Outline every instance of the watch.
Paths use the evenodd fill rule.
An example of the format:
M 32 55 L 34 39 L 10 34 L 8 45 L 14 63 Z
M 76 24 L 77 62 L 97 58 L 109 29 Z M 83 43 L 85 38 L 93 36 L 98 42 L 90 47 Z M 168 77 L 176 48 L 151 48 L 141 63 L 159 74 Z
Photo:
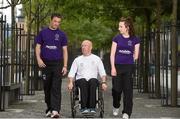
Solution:
M 106 83 L 108 82 L 105 81 L 101 82 L 101 84 L 108 84 Z

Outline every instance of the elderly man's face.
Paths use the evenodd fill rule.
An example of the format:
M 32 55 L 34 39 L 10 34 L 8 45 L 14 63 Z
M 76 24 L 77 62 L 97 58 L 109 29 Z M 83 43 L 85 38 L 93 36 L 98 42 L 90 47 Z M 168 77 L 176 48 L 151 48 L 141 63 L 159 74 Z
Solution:
M 91 42 L 89 41 L 83 41 L 83 44 L 82 42 L 81 47 L 83 55 L 87 55 L 91 54 L 92 46 Z

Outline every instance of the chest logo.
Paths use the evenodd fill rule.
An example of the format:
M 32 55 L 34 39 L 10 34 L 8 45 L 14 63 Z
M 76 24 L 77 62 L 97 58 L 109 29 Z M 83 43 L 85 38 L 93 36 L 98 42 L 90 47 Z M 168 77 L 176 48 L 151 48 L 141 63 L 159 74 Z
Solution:
M 59 41 L 59 34 L 55 34 L 55 40 Z
M 132 41 L 130 39 L 128 42 L 128 46 L 132 46 Z
M 80 63 L 80 67 L 83 67 L 85 65 L 82 63 Z

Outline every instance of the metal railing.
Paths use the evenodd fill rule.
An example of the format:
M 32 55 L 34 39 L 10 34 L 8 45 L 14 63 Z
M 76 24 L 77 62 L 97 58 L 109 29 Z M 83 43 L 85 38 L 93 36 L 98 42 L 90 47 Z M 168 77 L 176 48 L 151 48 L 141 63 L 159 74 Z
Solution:
M 17 97 L 18 101 L 23 99 L 23 95 L 31 95 L 35 94 L 35 69 L 37 68 L 35 64 L 34 48 L 33 43 L 34 45 L 34 35 L 32 34 L 28 40 L 27 34 L 24 29 L 23 27 L 25 27 L 22 25 L 17 23 L 14 30 L 15 36 L 14 38 L 11 38 L 12 33 L 12 29 L 10 27 L 6 22 L 6 18 L 3 16 L 1 16 L 0 21 L 0 110 L 4 110 L 5 108 L 5 92 L 9 90 L 16 89 L 17 87 Z M 27 47 L 27 42 L 30 42 L 29 50 Z M 12 44 L 11 40 L 15 40 L 15 44 Z M 12 53 L 14 56 L 13 60 L 12 58 Z M 28 53 L 29 55 L 29 60 L 27 57 Z M 13 45 L 14 49 L 13 51 L 12 47 Z
M 159 98 L 156 94 L 156 89 L 157 87 L 156 80 L 160 80 L 160 86 L 159 84 L 160 92 L 161 104 L 164 106 L 171 106 L 172 94 L 172 89 L 176 87 L 172 87 L 172 82 L 171 84 L 172 78 L 171 79 L 172 73 L 172 71 L 174 67 L 177 67 L 177 73 L 178 71 L 177 78 L 177 89 L 174 89 L 178 91 L 177 96 L 177 106 L 179 106 L 180 104 L 180 100 L 178 100 L 180 96 L 180 82 L 178 82 L 178 81 L 180 78 L 180 72 L 178 69 L 180 69 L 180 50 L 178 51 L 177 52 L 177 60 L 178 62 L 176 66 L 172 66 L 171 53 L 172 49 L 171 44 L 171 35 L 172 31 L 171 30 L 172 26 L 170 25 L 164 24 L 166 25 L 163 25 L 160 31 L 160 46 L 158 47 L 160 50 L 160 66 L 156 66 L 156 62 L 158 62 L 155 60 L 156 54 L 156 49 L 155 51 L 156 41 L 155 43 L 157 32 L 154 30 L 153 30 L 148 34 L 150 34 L 149 49 L 148 48 L 149 53 L 148 55 L 149 57 L 148 69 L 144 69 L 145 66 L 146 65 L 141 62 L 143 64 L 140 64 L 141 69 L 148 70 L 147 72 L 148 74 L 148 79 L 144 79 L 143 74 L 144 73 L 143 70 L 141 70 L 140 77 L 139 75 L 141 81 L 139 83 L 139 88 L 138 88 L 140 92 L 143 92 L 144 86 L 142 82 L 143 82 L 146 80 L 148 80 L 148 90 L 149 98 Z M 180 47 L 180 26 L 176 26 L 177 34 L 177 47 Z M 160 79 L 156 79 L 156 72 L 159 67 L 160 71 Z M 144 45 L 144 43 L 146 39 L 147 36 L 143 36 L 141 45 Z M 145 60 L 145 58 L 144 57 L 140 57 L 140 61 Z M 143 50 L 141 49 L 142 54 L 144 54 L 144 48 Z M 145 48 L 147 47 L 142 47 Z

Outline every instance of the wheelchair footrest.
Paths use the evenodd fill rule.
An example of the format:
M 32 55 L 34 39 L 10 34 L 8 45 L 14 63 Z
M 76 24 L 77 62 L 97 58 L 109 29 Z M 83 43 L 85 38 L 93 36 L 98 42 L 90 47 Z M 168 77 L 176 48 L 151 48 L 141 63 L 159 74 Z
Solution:
M 82 113 L 83 116 L 86 117 L 90 118 L 95 116 L 96 114 L 97 113 L 88 112 L 86 113 Z

